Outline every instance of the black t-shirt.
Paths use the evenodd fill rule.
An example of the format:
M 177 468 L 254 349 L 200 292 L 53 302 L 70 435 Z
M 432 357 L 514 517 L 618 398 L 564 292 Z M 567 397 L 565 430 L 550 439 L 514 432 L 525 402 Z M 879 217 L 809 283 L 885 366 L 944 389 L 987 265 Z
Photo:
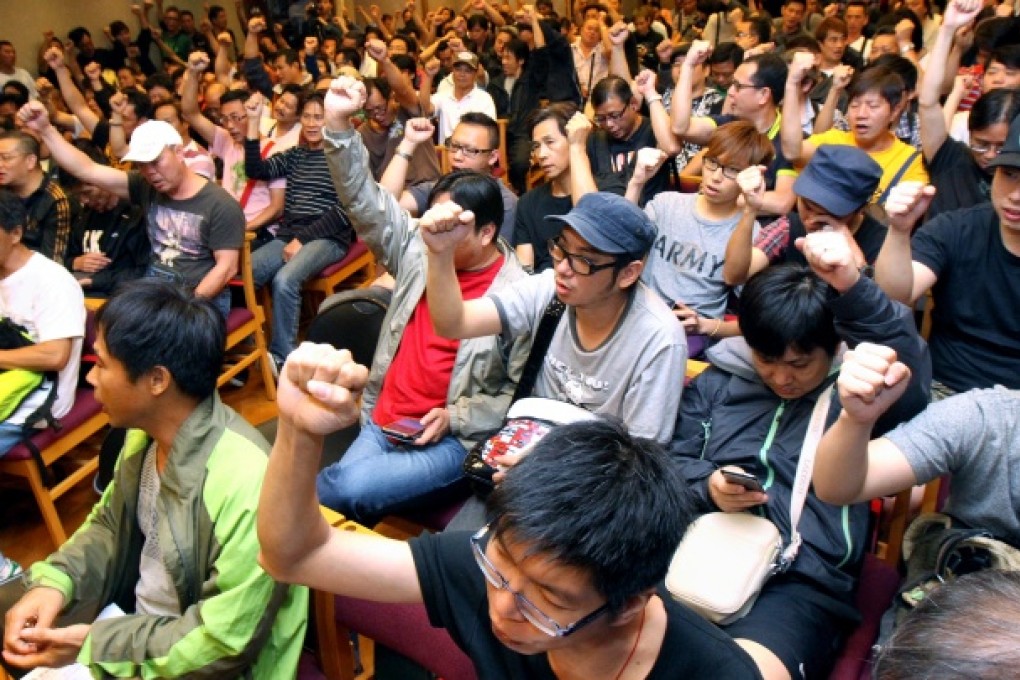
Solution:
M 999 220 L 990 202 L 981 205 L 942 214 L 922 227 L 912 238 L 912 259 L 930 269 L 939 278 L 933 288 L 934 305 L 930 341 L 934 378 L 957 391 L 1000 384 L 1012 389 L 1020 388 L 1020 258 L 1006 250 L 1001 237 Z
M 589 138 L 587 144 L 587 153 L 590 160 L 592 173 L 600 191 L 623 194 L 634 170 L 638 150 L 646 147 L 657 148 L 657 143 L 649 118 L 644 117 L 630 138 L 623 140 L 614 139 L 604 130 L 597 130 Z M 664 163 L 657 173 L 645 184 L 640 201 L 642 206 L 654 196 L 668 188 L 669 168 Z
M 556 680 L 545 654 L 527 656 L 511 651 L 498 641 L 490 626 L 485 580 L 474 559 L 467 532 L 451 532 L 436 535 L 426 534 L 410 540 L 410 544 L 427 613 L 433 626 L 446 628 L 453 640 L 472 660 L 480 678 L 487 680 L 515 679 L 528 680 Z M 731 678 L 760 678 L 757 667 L 727 634 L 692 611 L 676 602 L 661 588 L 659 596 L 664 603 L 668 619 L 667 628 L 658 659 L 647 676 L 647 680 L 662 680 L 680 678 L 712 678 L 716 680 Z
M 874 265 L 886 237 L 887 228 L 871 216 L 866 213 L 862 223 L 853 235 L 854 239 L 861 250 L 867 263 Z M 797 212 L 793 211 L 788 214 L 789 224 L 789 245 L 785 250 L 780 261 L 785 262 L 793 262 L 806 265 L 807 261 L 800 250 L 794 245 L 797 238 L 807 236 L 807 231 Z
M 513 233 L 513 244 L 518 245 L 531 244 L 534 250 L 534 272 L 539 272 L 552 266 L 552 260 L 546 245 L 547 240 L 558 236 L 562 230 L 563 222 L 544 219 L 549 215 L 563 215 L 569 212 L 572 207 L 572 202 L 569 196 L 560 197 L 552 196 L 552 183 L 545 183 L 523 194 L 518 202 Z
M 972 154 L 966 145 L 947 136 L 935 155 L 927 164 L 930 180 L 937 190 L 926 216 L 929 220 L 944 212 L 970 207 L 989 200 L 990 194 L 991 178 L 982 171 L 974 161 Z

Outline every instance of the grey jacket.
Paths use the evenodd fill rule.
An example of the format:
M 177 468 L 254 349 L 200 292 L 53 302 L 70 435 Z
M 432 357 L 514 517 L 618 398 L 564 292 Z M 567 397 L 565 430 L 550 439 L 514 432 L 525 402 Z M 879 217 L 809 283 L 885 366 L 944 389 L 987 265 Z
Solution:
M 353 130 L 336 133 L 327 131 L 325 153 L 339 199 L 346 207 L 356 232 L 396 281 L 392 301 L 384 320 L 363 399 L 362 419 L 367 421 L 376 404 L 384 379 L 402 338 L 403 331 L 426 289 L 427 251 L 419 233 L 417 221 L 401 208 L 396 198 L 375 182 L 370 172 L 368 154 L 360 136 Z M 460 342 L 447 394 L 451 431 L 466 448 L 501 424 L 531 347 L 532 337 L 516 339 L 511 346 L 498 335 L 464 340 Z M 497 244 L 505 262 L 494 279 L 490 290 L 499 290 L 527 276 L 509 245 L 501 239 Z

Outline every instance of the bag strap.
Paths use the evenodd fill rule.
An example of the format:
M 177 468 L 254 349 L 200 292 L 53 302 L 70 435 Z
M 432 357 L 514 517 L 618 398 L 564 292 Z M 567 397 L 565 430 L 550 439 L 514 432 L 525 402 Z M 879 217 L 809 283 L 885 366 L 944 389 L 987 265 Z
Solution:
M 248 178 L 239 201 L 241 209 L 244 210 L 249 200 L 255 186 L 258 180 Z M 269 140 L 266 145 L 262 150 L 260 156 L 263 160 L 268 156 L 269 152 L 275 144 L 275 140 Z
M 892 179 L 878 199 L 877 203 L 882 204 L 885 202 L 892 188 L 897 185 L 909 167 L 919 155 L 921 151 L 915 150 L 900 167 Z
M 791 498 L 790 520 L 791 524 L 791 541 L 783 551 L 780 562 L 780 570 L 785 571 L 797 556 L 802 540 L 798 528 L 803 508 L 810 485 L 817 448 L 824 431 L 833 393 L 837 389 L 833 385 L 822 393 L 813 408 L 807 432 L 803 441 Z
M 592 51 L 590 62 L 590 66 L 587 84 L 587 95 L 582 98 L 580 110 L 583 113 L 589 99 L 591 95 L 591 91 L 594 85 L 592 81 L 594 73 L 595 63 L 598 47 Z
M 535 385 L 541 364 L 547 351 L 559 321 L 565 309 L 565 304 L 554 296 L 544 311 L 536 332 L 529 355 L 523 368 L 521 376 L 512 398 L 511 404 L 522 398 L 530 395 Z

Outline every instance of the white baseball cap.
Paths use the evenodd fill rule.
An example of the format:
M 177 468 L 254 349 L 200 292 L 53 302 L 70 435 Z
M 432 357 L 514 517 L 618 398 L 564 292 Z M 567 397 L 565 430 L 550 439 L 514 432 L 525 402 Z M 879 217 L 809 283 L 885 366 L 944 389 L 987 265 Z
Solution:
M 131 136 L 128 153 L 123 157 L 123 161 L 150 162 L 156 159 L 166 146 L 183 146 L 183 140 L 177 131 L 167 122 L 155 120 L 149 120 L 136 128 Z

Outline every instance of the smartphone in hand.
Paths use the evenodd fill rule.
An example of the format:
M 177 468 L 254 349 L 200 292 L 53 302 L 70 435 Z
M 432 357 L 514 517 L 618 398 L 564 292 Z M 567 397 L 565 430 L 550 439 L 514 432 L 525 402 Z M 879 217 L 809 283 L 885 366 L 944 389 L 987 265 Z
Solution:
M 728 469 L 721 469 L 720 471 L 727 482 L 740 485 L 749 491 L 764 492 L 764 488 L 758 479 L 753 475 L 746 473 Z
M 419 437 L 425 429 L 425 426 L 417 419 L 409 417 L 404 417 L 390 423 L 381 427 L 382 431 L 386 437 L 400 443 L 411 444 Z

